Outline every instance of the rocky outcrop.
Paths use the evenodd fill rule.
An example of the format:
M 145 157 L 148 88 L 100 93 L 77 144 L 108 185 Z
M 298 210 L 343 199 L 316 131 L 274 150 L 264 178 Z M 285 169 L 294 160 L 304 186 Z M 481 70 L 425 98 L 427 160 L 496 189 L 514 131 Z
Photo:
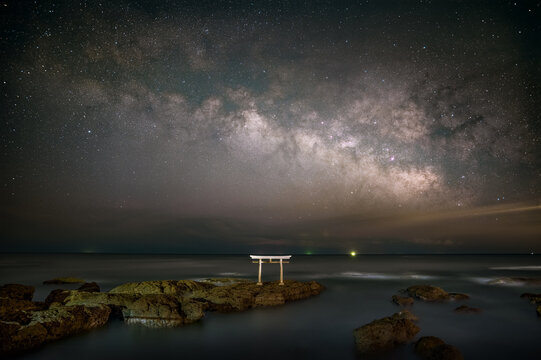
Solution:
M 37 347 L 47 342 L 62 338 L 87 330 L 103 326 L 108 320 L 111 311 L 109 307 L 105 306 L 88 307 L 80 306 L 57 306 L 46 310 L 32 311 L 30 321 L 25 325 L 15 322 L 0 321 L 0 333 L 1 337 L 0 348 L 2 352 L 17 352 Z
M 471 307 L 466 305 L 462 305 L 454 309 L 455 312 L 464 313 L 480 313 L 482 310 L 479 308 Z
M 414 304 L 414 300 L 412 297 L 408 297 L 396 295 L 393 295 L 392 298 L 392 302 L 397 305 L 404 307 L 410 306 Z
M 469 299 L 469 295 L 458 293 L 449 293 L 441 288 L 436 286 L 428 285 L 417 285 L 413 286 L 409 286 L 406 290 L 409 296 L 425 301 L 430 302 L 434 302 L 450 300 L 464 300 Z
M 30 312 L 44 309 L 46 306 L 42 303 L 37 303 L 27 300 L 22 300 L 7 298 L 0 298 L 0 320 L 5 321 L 12 321 L 24 324 L 28 323 L 30 320 Z
M 12 286 L 8 288 L 2 287 L 5 294 L 12 293 L 18 299 L 0 298 L 0 331 L 2 352 L 15 352 L 36 347 L 44 343 L 104 325 L 111 315 L 121 317 L 127 324 L 139 324 L 149 327 L 167 327 L 180 326 L 200 320 L 207 310 L 214 311 L 239 311 L 262 306 L 273 306 L 319 294 L 324 287 L 315 282 L 300 282 L 289 280 L 282 287 L 276 282 L 267 282 L 261 286 L 247 282 L 233 282 L 229 285 L 217 286 L 211 283 L 186 280 L 151 281 L 123 284 L 103 294 L 96 283 L 86 283 L 77 290 L 53 290 L 42 304 L 27 300 L 30 289 Z
M 261 287 L 255 283 L 241 283 L 225 286 L 217 286 L 204 290 L 194 291 L 191 295 L 192 298 L 204 299 L 208 304 L 210 310 L 225 312 L 246 310 L 250 308 L 281 305 L 287 302 L 303 299 L 312 296 L 317 295 L 323 290 L 323 286 L 314 281 L 310 282 L 300 282 L 292 280 L 286 280 L 282 286 L 277 282 L 265 282 Z
M 84 283 L 86 282 L 82 279 L 74 277 L 59 277 L 61 278 L 56 278 L 48 280 L 43 281 L 44 286 L 45 285 L 60 284 L 73 284 Z
M 18 300 L 32 300 L 35 289 L 33 286 L 30 286 L 18 284 L 7 284 L 0 287 L 0 298 L 8 298 Z
M 457 348 L 451 345 L 447 344 L 442 340 L 436 337 L 430 336 L 420 338 L 415 345 L 415 352 L 424 360 L 463 360 L 463 356 Z
M 211 284 L 184 280 L 180 281 L 153 281 L 124 284 L 113 289 L 107 293 L 92 293 L 66 290 L 53 295 L 67 305 L 107 305 L 128 323 L 137 323 L 151 327 L 178 326 L 193 322 L 202 319 L 206 310 L 223 312 L 242 311 L 256 307 L 283 305 L 287 302 L 303 299 L 320 293 L 324 288 L 316 282 L 299 282 L 287 279 L 282 287 L 276 282 L 267 282 L 260 286 L 254 283 L 236 283 L 224 286 L 216 286 Z
M 407 311 L 403 311 L 381 319 L 375 320 L 353 331 L 356 345 L 359 352 L 363 354 L 371 354 L 389 350 L 401 344 L 409 342 L 421 329 L 414 323 L 417 319 L 414 315 Z
M 77 305 L 92 306 L 106 305 L 112 309 L 114 315 L 121 317 L 126 323 L 133 324 L 139 324 L 150 327 L 170 327 L 179 326 L 200 320 L 204 315 L 206 304 L 195 300 L 185 299 L 177 296 L 166 294 L 153 294 L 107 293 L 91 293 L 75 291 L 65 291 L 68 293 L 64 300 L 64 304 L 71 306 Z
M 110 290 L 109 293 L 118 294 L 137 294 L 141 295 L 152 294 L 165 294 L 179 296 L 186 296 L 198 290 L 206 290 L 216 287 L 213 284 L 189 280 L 160 280 L 156 281 L 150 281 L 127 283 L 116 287 Z
M 33 311 L 45 309 L 45 304 L 40 302 L 33 302 L 31 301 L 34 291 L 34 287 L 18 284 L 8 284 L 0 287 L 0 320 L 10 322 L 15 322 L 23 324 L 30 322 L 30 312 Z

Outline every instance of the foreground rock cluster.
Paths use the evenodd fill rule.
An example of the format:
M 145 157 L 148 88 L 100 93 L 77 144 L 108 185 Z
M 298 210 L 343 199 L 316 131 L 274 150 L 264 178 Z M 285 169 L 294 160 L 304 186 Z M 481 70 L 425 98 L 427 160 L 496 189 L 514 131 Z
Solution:
M 111 317 L 118 317 L 130 324 L 139 324 L 150 327 L 169 327 L 180 326 L 200 320 L 208 310 L 221 312 L 242 311 L 252 308 L 279 305 L 317 295 L 324 289 L 315 281 L 309 282 L 285 281 L 285 285 L 281 286 L 276 282 L 266 282 L 261 287 L 251 282 L 239 282 L 229 281 L 228 285 L 218 286 L 210 282 L 201 282 L 186 280 L 167 280 L 165 281 L 151 281 L 123 284 L 107 292 L 100 292 L 97 283 L 86 283 L 76 290 L 53 290 L 44 302 L 33 302 L 32 298 L 34 291 L 33 287 L 15 284 L 4 285 L 0 289 L 0 351 L 6 353 L 31 349 L 51 341 L 105 325 Z
M 353 332 L 357 349 L 360 354 L 367 355 L 384 352 L 392 349 L 399 345 L 411 342 L 420 330 L 416 323 L 418 318 L 408 310 L 403 310 L 390 316 L 375 320 L 356 329 Z M 428 285 L 413 285 L 402 291 L 408 296 L 392 295 L 392 302 L 401 307 L 411 307 L 416 300 L 428 302 L 438 302 L 469 299 L 469 295 L 458 293 L 450 293 L 439 287 Z M 433 336 L 427 336 L 419 339 L 415 344 L 415 352 L 423 359 L 462 360 L 463 356 L 458 349 Z M 482 310 L 461 304 L 454 312 L 471 313 L 476 313 Z

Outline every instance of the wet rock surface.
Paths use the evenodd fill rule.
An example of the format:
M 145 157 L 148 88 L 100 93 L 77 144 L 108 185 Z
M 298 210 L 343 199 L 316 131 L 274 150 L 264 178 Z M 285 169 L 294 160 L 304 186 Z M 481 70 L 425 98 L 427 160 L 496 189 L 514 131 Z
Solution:
M 7 284 L 0 287 L 0 298 L 8 298 L 18 300 L 32 300 L 35 289 L 33 286 L 30 286 L 18 284 Z
M 415 352 L 424 360 L 463 360 L 463 356 L 457 348 L 451 345 L 447 344 L 442 340 L 436 337 L 432 336 L 425 336 L 427 337 L 422 337 L 416 342 L 415 347 Z
M 62 306 L 50 308 L 46 310 L 32 311 L 30 321 L 26 324 L 2 321 L 0 323 L 0 332 L 2 339 L 0 344 L 2 352 L 17 352 L 34 348 L 42 345 L 45 343 L 72 335 L 87 330 L 102 326 L 108 321 L 111 310 L 106 306 L 91 307 L 77 306 Z
M 465 300 L 470 298 L 467 294 L 455 293 L 449 293 L 442 288 L 430 285 L 415 285 L 407 288 L 406 291 L 408 295 L 414 298 L 425 301 L 430 302 L 436 302 L 450 300 Z
M 414 322 L 418 319 L 408 311 L 404 311 L 396 313 L 391 316 L 375 320 L 354 330 L 353 333 L 357 349 L 362 354 L 373 354 L 383 352 L 391 349 L 401 344 L 411 341 L 416 334 L 421 330 Z
M 44 302 L 31 302 L 34 289 L 23 285 L 10 284 L 2 287 L 2 294 L 13 297 L 0 297 L 0 319 L 1 351 L 10 353 L 23 351 L 37 347 L 45 343 L 104 325 L 111 316 L 119 317 L 129 324 L 138 324 L 150 327 L 169 327 L 180 326 L 198 321 L 205 315 L 205 311 L 243 311 L 251 308 L 278 305 L 319 294 L 324 288 L 316 282 L 300 282 L 289 280 L 282 286 L 275 282 L 266 282 L 261 287 L 252 282 L 242 281 L 220 282 L 227 285 L 218 286 L 210 282 L 200 282 L 188 280 L 165 280 L 128 283 L 114 288 L 108 292 L 99 292 L 99 286 L 95 283 L 84 283 L 78 290 L 68 290 L 58 289 L 51 291 Z
M 393 295 L 392 298 L 392 302 L 397 305 L 405 307 L 410 306 L 414 304 L 414 300 L 412 297 L 408 297 L 396 295 Z
M 16 284 L 9 284 L 1 287 L 0 308 L 0 351 L 6 353 L 17 352 L 34 348 L 48 342 L 103 325 L 108 321 L 111 308 L 101 305 L 96 307 L 74 306 L 64 306 L 56 302 L 32 302 L 34 287 Z M 58 297 L 58 292 L 63 290 L 58 290 L 54 295 Z

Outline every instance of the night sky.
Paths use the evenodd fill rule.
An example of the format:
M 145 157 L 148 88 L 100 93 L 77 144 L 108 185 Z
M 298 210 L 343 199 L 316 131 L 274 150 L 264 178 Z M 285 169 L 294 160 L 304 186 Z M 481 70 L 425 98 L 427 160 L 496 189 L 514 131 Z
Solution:
M 1 1 L 0 64 L 1 144 L 0 251 L 190 253 L 373 253 L 541 253 L 541 3 L 537 1 L 282 1 L 264 2 L 152 1 L 13 1 Z

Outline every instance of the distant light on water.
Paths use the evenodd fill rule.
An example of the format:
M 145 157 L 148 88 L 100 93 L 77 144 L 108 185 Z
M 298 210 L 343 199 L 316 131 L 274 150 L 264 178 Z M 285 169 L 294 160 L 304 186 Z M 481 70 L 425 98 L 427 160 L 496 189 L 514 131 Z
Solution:
M 354 257 L 355 255 L 356 257 L 356 252 L 354 251 L 350 251 L 350 255 Z

